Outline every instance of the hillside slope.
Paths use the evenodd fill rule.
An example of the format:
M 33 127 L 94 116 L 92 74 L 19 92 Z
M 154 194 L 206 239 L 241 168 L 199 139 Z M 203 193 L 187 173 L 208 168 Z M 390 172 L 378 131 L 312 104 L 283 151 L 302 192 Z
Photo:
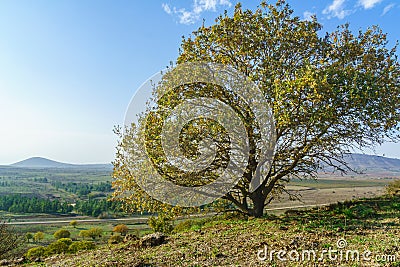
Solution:
M 400 159 L 393 158 L 389 158 L 381 156 L 361 154 L 353 154 L 350 156 L 346 157 L 346 160 L 353 169 L 369 172 L 385 171 L 390 172 L 395 172 L 400 173 Z
M 140 241 L 130 241 L 117 245 L 107 246 L 92 251 L 82 252 L 76 255 L 57 255 L 44 260 L 46 266 L 226 266 L 358 266 L 394 266 L 392 254 L 399 260 L 400 252 L 398 247 L 400 223 L 399 219 L 400 211 L 400 198 L 376 198 L 336 204 L 327 207 L 303 211 L 291 211 L 279 217 L 272 216 L 262 219 L 235 217 L 216 217 L 203 221 L 195 221 L 191 224 L 187 223 L 176 233 L 169 236 L 163 245 L 151 247 L 144 247 L 140 245 Z M 345 256 L 347 250 L 358 251 L 361 256 L 358 261 L 339 257 L 334 260 L 329 260 L 327 252 L 322 255 L 322 251 L 330 249 L 342 251 Z M 304 250 L 316 252 L 316 257 L 309 260 L 301 258 Z M 294 258 L 289 258 L 288 254 L 284 255 L 285 261 L 279 260 L 277 253 L 280 249 L 293 254 Z M 370 257 L 363 258 L 365 251 L 370 251 Z M 299 260 L 295 259 L 294 250 L 298 252 Z M 386 261 L 376 256 L 386 256 Z M 272 258 L 268 257 L 274 249 Z

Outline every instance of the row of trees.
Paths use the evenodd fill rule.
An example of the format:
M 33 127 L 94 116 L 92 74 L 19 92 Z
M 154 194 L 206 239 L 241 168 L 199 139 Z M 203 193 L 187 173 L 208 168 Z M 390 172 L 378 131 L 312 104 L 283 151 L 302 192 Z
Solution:
M 54 200 L 40 198 L 36 197 L 32 197 L 17 195 L 2 195 L 0 198 L 0 210 L 18 213 L 68 213 L 72 211 L 73 207 L 69 204 L 56 199 Z
M 90 199 L 86 201 L 82 200 L 83 201 L 77 201 L 75 206 L 74 208 L 75 212 L 79 213 L 79 214 L 97 217 L 103 213 L 108 213 L 117 212 L 121 211 L 121 204 L 117 202 L 111 202 L 106 200 L 108 199 Z
M 29 232 L 25 234 L 25 237 L 28 242 L 30 242 L 30 240 L 33 240 L 35 242 L 39 242 L 43 240 L 45 236 L 45 234 L 43 232 L 39 231 L 34 234 Z
M 17 195 L 4 195 L 0 197 L 0 210 L 18 213 L 47 213 L 51 214 L 58 213 L 66 213 L 75 212 L 84 215 L 92 216 L 96 217 L 103 213 L 112 213 L 120 211 L 121 204 L 116 202 L 111 202 L 104 199 L 99 199 L 79 200 L 76 202 L 74 206 L 69 203 L 61 201 L 57 199 L 53 200 L 40 198 Z

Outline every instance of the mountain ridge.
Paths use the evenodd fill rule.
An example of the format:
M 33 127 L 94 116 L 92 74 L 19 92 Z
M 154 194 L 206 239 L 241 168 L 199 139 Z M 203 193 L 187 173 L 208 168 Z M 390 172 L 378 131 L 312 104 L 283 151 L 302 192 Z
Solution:
M 33 157 L 5 166 L 23 168 L 112 168 L 112 164 L 74 164 L 61 162 L 41 157 Z
M 382 156 L 365 154 L 359 154 L 356 153 L 345 156 L 346 161 L 353 170 L 360 171 L 366 174 L 371 173 L 376 173 L 389 174 L 400 175 L 400 159 L 395 158 L 391 158 Z
M 354 153 L 349 155 L 345 156 L 345 159 L 348 163 L 351 168 L 358 171 L 367 172 L 391 173 L 400 175 L 400 159 L 374 155 Z M 8 165 L 1 165 L 1 167 L 31 168 L 104 168 L 111 169 L 113 164 L 74 164 L 61 162 L 41 157 L 33 157 Z

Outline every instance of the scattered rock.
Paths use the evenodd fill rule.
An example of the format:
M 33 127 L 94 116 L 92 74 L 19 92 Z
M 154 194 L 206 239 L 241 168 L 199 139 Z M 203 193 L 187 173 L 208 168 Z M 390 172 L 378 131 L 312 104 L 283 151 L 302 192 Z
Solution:
M 0 266 L 6 266 L 10 265 L 10 261 L 6 259 L 4 259 L 0 261 Z
M 9 259 L 4 259 L 0 261 L 0 266 L 12 266 L 19 265 L 23 264 L 26 260 L 26 259 L 23 255 L 23 257 L 7 260 Z
M 164 233 L 157 232 L 156 233 L 150 234 L 143 237 L 142 238 L 140 241 L 140 245 L 143 247 L 151 247 L 158 246 L 164 243 L 166 238 L 166 235 L 162 234 Z
M 17 264 L 21 264 L 26 261 L 26 258 L 24 257 L 20 257 L 22 258 L 18 258 L 14 260 L 14 263 Z
M 128 234 L 124 237 L 123 242 L 134 241 L 139 240 L 139 239 L 136 235 L 132 234 Z
M 218 253 L 214 256 L 217 258 L 223 258 L 227 256 L 221 253 Z

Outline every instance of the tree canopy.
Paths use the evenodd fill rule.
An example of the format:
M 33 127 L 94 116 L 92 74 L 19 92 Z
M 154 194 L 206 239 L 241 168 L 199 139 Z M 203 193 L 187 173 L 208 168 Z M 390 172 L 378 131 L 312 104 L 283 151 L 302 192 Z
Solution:
M 221 125 L 206 118 L 193 121 L 182 130 L 179 137 L 180 147 L 188 158 L 199 157 L 199 143 L 206 135 L 217 144 L 216 157 L 210 166 L 202 171 L 188 173 L 169 164 L 159 136 L 169 112 L 186 98 L 211 97 L 231 106 L 239 115 L 246 129 L 249 142 L 249 156 L 245 171 L 236 186 L 222 198 L 246 214 L 258 217 L 262 216 L 266 205 L 284 191 L 287 183 L 294 178 L 317 178 L 318 171 L 323 169 L 344 172 L 351 171 L 343 157 L 354 150 L 374 147 L 386 141 L 399 141 L 399 131 L 400 67 L 396 53 L 397 46 L 389 49 L 386 35 L 377 25 L 353 34 L 348 24 L 339 26 L 334 32 L 321 34 L 322 26 L 315 17 L 310 20 L 303 20 L 293 14 L 293 10 L 282 0 L 273 5 L 262 3 L 256 11 L 242 10 L 241 5 L 237 3 L 233 16 L 220 15 L 213 26 L 202 26 L 188 38 L 183 38 L 177 65 L 189 62 L 210 62 L 232 66 L 256 84 L 271 107 L 275 124 L 276 145 L 270 168 L 257 189 L 252 192 L 250 185 L 264 152 L 260 150 L 260 127 L 252 112 L 235 93 L 220 87 L 200 83 L 183 85 L 169 91 L 150 112 L 150 120 L 141 120 L 124 134 L 119 131 L 121 137 L 114 166 L 114 199 L 122 199 L 128 207 L 137 210 L 158 211 L 172 209 L 168 205 L 155 201 L 138 185 L 139 176 L 128 169 L 132 159 L 125 152 L 134 153 L 137 129 L 144 126 L 148 133 L 145 140 L 149 155 L 156 169 L 168 180 L 187 186 L 197 186 L 209 183 L 219 175 L 216 169 L 225 167 L 230 154 L 229 138 Z

